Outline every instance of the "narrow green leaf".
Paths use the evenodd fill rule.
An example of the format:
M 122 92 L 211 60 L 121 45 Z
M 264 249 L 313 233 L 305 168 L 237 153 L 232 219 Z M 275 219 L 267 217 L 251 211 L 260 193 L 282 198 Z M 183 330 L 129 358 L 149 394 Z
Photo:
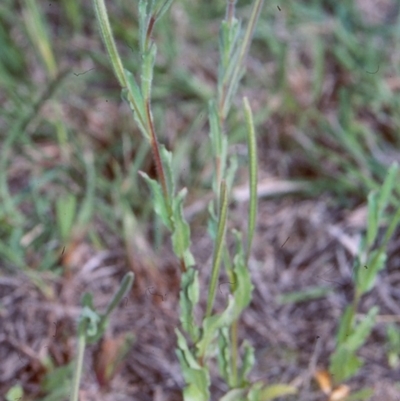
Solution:
M 210 132 L 209 134 L 211 142 L 212 150 L 212 155 L 214 159 L 215 166 L 214 167 L 215 169 L 213 183 L 213 190 L 216 195 L 216 199 L 220 199 L 220 186 L 222 177 L 225 177 L 228 144 L 227 137 L 222 133 L 221 129 L 220 118 L 217 107 L 214 100 L 209 100 L 209 116 Z
M 223 97 L 223 104 L 221 105 L 222 117 L 225 120 L 231 105 L 232 100 L 244 71 L 244 64 L 255 28 L 264 0 L 256 0 L 253 2 L 252 9 L 250 19 L 243 39 L 241 43 L 240 50 L 237 62 L 235 62 L 235 67 L 227 83 L 227 88 L 224 92 Z
M 153 199 L 154 209 L 163 222 L 166 227 L 171 231 L 173 231 L 173 227 L 170 218 L 167 205 L 165 200 L 161 186 L 157 181 L 150 178 L 145 172 L 139 171 L 139 173 L 145 180 L 148 184 L 151 190 L 153 195 Z
M 333 288 L 329 287 L 322 287 L 316 286 L 318 287 L 312 287 L 299 291 L 283 294 L 279 295 L 277 299 L 278 303 L 282 305 L 286 304 L 293 303 L 303 302 L 325 297 L 330 293 L 333 292 Z
M 351 377 L 358 372 L 358 370 L 362 367 L 363 363 L 356 355 L 347 349 L 345 345 L 340 345 L 335 352 L 331 357 L 330 366 L 329 370 L 331 374 L 334 378 L 335 383 L 340 383 L 346 380 Z
M 238 158 L 236 154 L 234 154 L 230 156 L 228 160 L 229 160 L 228 168 L 226 170 L 225 180 L 226 180 L 228 192 L 232 192 L 231 191 L 233 187 L 235 176 L 238 166 Z
M 225 239 L 225 234 L 227 217 L 228 205 L 228 197 L 226 185 L 225 181 L 222 181 L 221 186 L 221 205 L 219 215 L 218 231 L 214 250 L 212 270 L 211 280 L 209 290 L 207 302 L 206 316 L 209 317 L 211 314 L 215 296 L 221 261 L 223 248 Z
M 370 253 L 369 258 L 366 265 L 362 268 L 358 268 L 357 281 L 357 289 L 361 295 L 362 295 L 370 291 L 373 287 L 375 283 L 378 274 L 385 266 L 387 257 L 386 253 L 383 253 L 381 248 L 380 248 Z
M 398 175 L 398 163 L 393 163 L 389 169 L 387 175 L 383 184 L 379 192 L 378 205 L 378 210 L 379 218 L 382 218 L 385 210 L 390 201 L 390 198 L 392 194 L 392 191 L 396 182 L 396 179 Z
M 174 329 L 177 335 L 178 344 L 178 348 L 176 351 L 180 364 L 182 373 L 187 385 L 183 390 L 184 400 L 187 401 L 209 401 L 210 397 L 209 386 L 210 388 L 210 378 L 209 373 L 206 367 L 202 367 L 197 363 L 195 358 L 189 349 L 186 340 L 178 329 Z
M 260 401 L 261 393 L 264 384 L 262 381 L 258 381 L 252 385 L 246 399 L 246 401 Z
M 337 345 L 339 345 L 345 342 L 347 337 L 352 333 L 353 327 L 353 321 L 355 313 L 354 305 L 348 305 L 345 310 L 340 320 L 339 331 L 338 329 L 337 340 Z
M 110 24 L 107 11 L 104 0 L 93 0 L 96 16 L 97 21 L 99 25 L 101 34 L 113 67 L 116 76 L 120 84 L 123 88 L 127 86 L 122 62 L 117 49 L 115 43 Z
M 94 209 L 95 198 L 96 184 L 96 169 L 94 163 L 94 159 L 92 151 L 86 151 L 83 156 L 85 164 L 86 174 L 86 187 L 85 196 L 80 208 L 77 218 L 77 224 L 81 227 L 86 228 L 90 221 L 92 217 Z
M 218 400 L 220 401 L 243 401 L 246 393 L 246 390 L 244 389 L 233 389 L 227 392 L 223 397 Z
M 150 137 L 147 128 L 146 109 L 142 93 L 139 87 L 136 82 L 135 78 L 131 72 L 127 70 L 124 70 L 126 78 L 127 86 L 126 90 L 122 92 L 123 95 L 130 105 L 134 115 L 135 119 L 138 124 L 139 128 L 146 139 L 150 141 Z
M 345 343 L 347 348 L 352 352 L 356 352 L 365 342 L 375 324 L 375 318 L 379 311 L 379 308 L 375 306 L 375 307 L 371 308 L 368 313 L 360 323 L 356 325 L 355 329 L 350 336 L 346 339 Z
M 272 400 L 276 398 L 297 394 L 297 390 L 296 387 L 286 384 L 276 384 L 272 385 L 269 385 L 262 389 L 259 400 L 262 401 L 267 401 Z
M 145 53 L 146 49 L 145 48 L 146 36 L 147 26 L 148 28 L 149 16 L 147 10 L 148 1 L 144 0 L 140 0 L 139 3 L 139 37 L 140 51 L 142 55 Z
M 358 401 L 369 400 L 374 394 L 374 390 L 371 388 L 366 388 L 362 389 L 353 393 L 346 397 L 345 401 Z
M 162 4 L 162 6 L 158 8 L 155 12 L 155 19 L 158 20 L 161 18 L 171 5 L 173 1 L 174 0 L 165 0 Z
M 211 343 L 215 337 L 216 332 L 219 328 L 231 325 L 233 321 L 237 319 L 250 302 L 251 298 L 252 286 L 249 273 L 244 262 L 244 252 L 242 247 L 240 233 L 235 231 L 237 246 L 238 250 L 234 259 L 234 268 L 233 268 L 236 280 L 233 296 L 229 296 L 227 308 L 220 314 L 207 317 L 203 320 L 203 334 L 201 340 L 197 343 L 198 351 L 198 355 L 203 356 Z
M 218 339 L 218 349 L 217 358 L 219 371 L 221 376 L 230 387 L 232 387 L 232 380 L 233 376 L 231 364 L 231 352 L 230 350 L 231 344 L 229 336 L 229 329 L 226 327 L 224 327 L 219 330 Z
M 191 338 L 194 342 L 198 340 L 199 334 L 199 329 L 196 325 L 194 319 L 194 309 L 197 304 L 199 300 L 199 295 L 200 287 L 199 289 L 198 271 L 191 267 L 181 275 L 181 285 L 179 301 L 180 307 L 180 320 L 183 328 L 189 334 Z
M 201 339 L 197 342 L 196 346 L 198 350 L 197 355 L 203 357 L 208 349 L 208 348 L 211 343 L 215 338 L 217 334 L 217 330 L 223 327 L 228 327 L 239 316 L 234 312 L 237 310 L 233 296 L 229 296 L 228 305 L 226 309 L 220 314 L 210 316 L 203 319 L 202 331 L 202 335 Z
M 76 209 L 77 203 L 76 197 L 72 194 L 67 194 L 56 201 L 56 212 L 57 224 L 60 236 L 62 241 L 67 241 L 70 235 L 71 229 L 73 225 L 76 213 Z
M 174 231 L 172 235 L 172 241 L 174 252 L 179 258 L 184 258 L 187 263 L 186 267 L 194 265 L 194 258 L 190 252 L 189 248 L 191 243 L 190 238 L 190 227 L 184 218 L 183 213 L 183 202 L 186 196 L 187 192 L 186 188 L 183 188 L 173 200 Z
M 160 145 L 160 152 L 163 168 L 164 166 L 164 171 L 168 192 L 171 196 L 172 197 L 175 193 L 174 175 L 173 170 L 173 166 L 172 153 L 166 149 L 165 145 Z
M 247 132 L 249 160 L 249 181 L 250 197 L 249 206 L 248 229 L 247 251 L 246 260 L 248 260 L 250 254 L 252 242 L 254 235 L 256 226 L 257 206 L 257 174 L 258 170 L 257 159 L 256 137 L 254 128 L 253 117 L 250 105 L 247 98 L 243 98 L 244 109 L 247 126 Z
M 142 65 L 141 84 L 142 94 L 144 98 L 145 102 L 149 102 L 151 97 L 151 87 L 152 83 L 155 60 L 157 49 L 155 43 L 151 43 L 150 47 L 142 56 Z
M 219 67 L 219 77 L 218 82 L 220 86 L 225 82 L 227 77 L 229 76 L 228 72 L 228 68 L 232 63 L 232 56 L 238 47 L 237 44 L 241 31 L 241 25 L 239 21 L 234 17 L 231 24 L 227 20 L 222 21 L 219 33 L 220 64 Z
M 235 255 L 233 263 L 234 265 L 233 269 L 234 275 L 236 280 L 234 286 L 235 313 L 238 317 L 244 309 L 250 304 L 252 291 L 253 291 L 254 287 L 251 282 L 250 274 L 246 264 L 243 246 L 242 242 L 241 233 L 234 229 L 232 232 L 235 237 L 236 249 Z
M 251 345 L 247 340 L 244 340 L 243 347 L 244 349 L 242 365 L 239 374 L 239 383 L 240 381 L 241 386 L 245 386 L 248 382 L 248 376 L 253 368 L 255 363 L 255 353 L 254 349 Z
M 378 223 L 379 225 L 378 216 L 378 206 L 377 199 L 378 201 L 378 196 L 376 192 L 370 192 L 368 196 L 368 217 L 367 224 L 368 222 L 367 229 L 367 244 L 368 248 L 371 248 L 376 238 L 378 230 Z
M 207 231 L 213 243 L 215 243 L 217 235 L 218 229 L 218 219 L 215 213 L 214 204 L 212 200 L 208 205 L 208 209 L 209 215 L 207 225 Z
M 45 19 L 44 18 L 45 13 L 41 10 L 39 8 L 36 0 L 25 0 L 26 8 L 23 13 L 30 39 L 32 40 L 43 60 L 49 75 L 54 79 L 57 74 L 57 65 L 51 45 L 50 37 Z
M 134 278 L 134 273 L 132 272 L 128 272 L 124 277 L 121 283 L 119 288 L 114 295 L 108 306 L 104 315 L 106 317 L 110 315 L 112 311 L 120 302 L 126 294 L 130 291 L 133 284 Z
M 396 212 L 395 214 L 390 221 L 390 224 L 385 234 L 385 236 L 380 247 L 381 251 L 383 252 L 386 248 L 390 239 L 400 222 L 400 207 L 399 207 Z

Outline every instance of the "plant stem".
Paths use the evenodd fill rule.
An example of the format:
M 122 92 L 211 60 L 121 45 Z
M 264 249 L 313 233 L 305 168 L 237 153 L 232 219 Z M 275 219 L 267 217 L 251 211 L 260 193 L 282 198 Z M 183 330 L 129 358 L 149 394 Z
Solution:
M 246 258 L 246 263 L 248 263 L 250 255 L 251 247 L 255 231 L 257 210 L 257 179 L 258 173 L 256 137 L 254 127 L 252 111 L 249 103 L 247 97 L 244 97 L 243 101 L 246 121 L 247 125 L 248 153 L 249 157 L 249 188 L 250 194 L 249 209 L 247 241 Z
M 170 206 L 168 189 L 166 183 L 165 175 L 160 153 L 159 147 L 159 143 L 156 135 L 152 118 L 150 106 L 150 101 L 148 98 L 146 101 L 146 111 L 149 129 L 150 131 L 151 146 L 156 167 L 158 179 L 161 184 L 163 191 L 164 196 L 169 209 L 170 216 L 172 216 L 172 211 Z
M 70 401 L 78 401 L 79 399 L 79 391 L 80 381 L 82 373 L 83 363 L 84 352 L 86 343 L 86 340 L 85 333 L 83 333 L 79 335 L 78 340 L 78 351 L 77 355 L 76 368 L 74 373 L 73 384 L 72 392 L 70 396 Z M 84 332 L 86 331 L 85 329 Z
M 224 244 L 227 215 L 228 203 L 227 187 L 224 179 L 221 183 L 221 199 L 219 215 L 218 230 L 214 252 L 212 271 L 210 285 L 208 295 L 207 306 L 205 318 L 210 317 L 212 311 L 217 285 Z
M 237 381 L 238 375 L 238 320 L 240 319 L 237 319 L 233 321 L 231 328 L 231 333 L 232 355 L 231 362 L 232 364 L 232 373 L 234 386 L 238 385 Z

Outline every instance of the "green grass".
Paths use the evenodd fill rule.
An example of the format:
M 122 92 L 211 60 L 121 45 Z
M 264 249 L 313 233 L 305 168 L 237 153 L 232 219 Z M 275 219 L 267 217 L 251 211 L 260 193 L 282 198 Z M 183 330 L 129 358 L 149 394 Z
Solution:
M 75 243 L 84 242 L 97 251 L 119 246 L 129 248 L 132 243 L 132 226 L 156 249 L 167 243 L 169 236 L 160 218 L 154 217 L 154 205 L 142 199 L 149 199 L 150 192 L 137 171 L 143 171 L 152 179 L 157 178 L 157 167 L 152 156 L 152 146 L 145 141 L 126 104 L 121 98 L 120 87 L 102 43 L 91 5 L 73 1 L 50 2 L 27 0 L 18 5 L 8 0 L 0 6 L 0 261 L 4 276 L 24 272 L 48 300 L 56 299 L 54 289 L 41 277 L 44 272 L 62 278 L 67 268 L 59 255 L 72 253 Z M 263 7 L 248 59 L 247 70 L 224 122 L 228 147 L 246 142 L 248 129 L 241 99 L 246 95 L 251 102 L 261 168 L 274 176 L 295 181 L 307 181 L 311 188 L 300 195 L 313 200 L 325 193 L 335 207 L 352 209 L 366 201 L 371 191 L 379 193 L 392 161 L 399 160 L 400 100 L 397 79 L 400 40 L 399 17 L 389 23 L 368 24 L 353 2 L 315 1 L 287 1 L 267 4 Z M 204 198 L 213 189 L 218 195 L 221 181 L 214 176 L 209 156 L 222 153 L 213 148 L 208 137 L 208 102 L 214 98 L 218 85 L 218 30 L 225 13 L 225 0 L 209 2 L 174 0 L 174 6 L 158 22 L 152 36 L 157 46 L 151 101 L 155 130 L 159 141 L 173 152 L 172 177 L 177 189 L 187 187 L 190 201 Z M 139 79 L 141 62 L 138 46 L 140 38 L 138 9 L 132 3 L 120 0 L 107 5 L 117 48 L 124 66 Z M 374 215 L 380 213 L 378 220 L 388 226 L 399 206 L 399 182 L 397 178 L 379 212 L 371 212 L 362 257 L 379 250 Z M 282 303 L 327 296 L 325 289 L 314 288 L 282 297 Z M 251 1 L 239 1 L 236 14 L 247 23 L 251 8 Z M 392 329 L 390 343 L 391 363 L 396 359 L 396 337 Z M 240 177 L 246 177 L 247 165 L 239 163 Z M 227 254 L 217 254 L 227 264 Z M 180 257 L 184 259 L 184 249 L 180 248 Z M 212 306 L 212 293 L 208 302 Z M 379 260 L 375 269 L 380 270 Z

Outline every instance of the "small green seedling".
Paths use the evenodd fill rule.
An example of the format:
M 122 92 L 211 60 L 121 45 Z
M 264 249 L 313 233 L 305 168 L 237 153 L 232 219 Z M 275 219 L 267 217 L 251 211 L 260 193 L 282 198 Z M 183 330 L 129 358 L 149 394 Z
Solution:
M 378 273 L 385 267 L 387 256 L 386 252 L 389 241 L 400 221 L 400 207 L 393 215 L 382 241 L 377 246 L 378 238 L 378 228 L 385 217 L 386 208 L 392 203 L 394 192 L 395 184 L 398 179 L 398 166 L 395 162 L 389 169 L 385 180 L 379 192 L 371 192 L 368 198 L 368 224 L 366 234 L 362 240 L 359 251 L 353 266 L 354 272 L 353 278 L 355 286 L 355 293 L 353 301 L 345 310 L 340 320 L 336 348 L 330 359 L 330 372 L 337 385 L 355 375 L 363 365 L 363 361 L 355 354 L 365 342 L 373 329 L 379 308 L 375 306 L 371 308 L 363 319 L 356 321 L 356 314 L 361 297 L 372 289 L 375 283 Z
M 134 280 L 134 274 L 131 272 L 126 274 L 121 283 L 120 287 L 113 297 L 106 310 L 104 313 L 97 312 L 93 305 L 93 296 L 89 293 L 85 293 L 82 298 L 83 309 L 80 316 L 78 326 L 78 341 L 77 360 L 74 372 L 72 390 L 70 396 L 70 401 L 78 401 L 78 396 L 83 364 L 83 360 L 86 344 L 91 344 L 95 343 L 103 336 L 108 324 L 108 318 L 111 313 L 121 301 L 126 294 L 130 291 Z

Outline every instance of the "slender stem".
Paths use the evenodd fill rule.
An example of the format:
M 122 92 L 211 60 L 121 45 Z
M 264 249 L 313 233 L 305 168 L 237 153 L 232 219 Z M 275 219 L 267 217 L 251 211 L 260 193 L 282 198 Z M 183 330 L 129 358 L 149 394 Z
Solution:
M 180 260 L 181 272 L 185 272 L 187 271 L 187 267 L 185 262 L 183 258 L 180 258 Z
M 235 5 L 237 0 L 228 0 L 228 4 L 226 14 L 226 18 L 225 18 L 231 26 L 235 13 Z
M 237 384 L 238 370 L 238 320 L 240 319 L 235 319 L 231 326 L 231 340 L 232 350 L 231 354 L 232 356 L 231 360 L 232 366 L 232 373 L 234 386 L 238 385 Z
M 162 187 L 164 196 L 168 205 L 169 205 L 169 196 L 168 189 L 166 183 L 165 175 L 160 153 L 158 140 L 155 131 L 151 113 L 150 106 L 150 101 L 148 98 L 146 101 L 146 111 L 149 129 L 150 132 L 151 146 L 156 167 L 157 175 Z
M 207 306 L 205 318 L 211 316 L 217 285 L 224 244 L 227 215 L 228 203 L 227 187 L 224 179 L 221 184 L 221 202 L 219 216 L 218 230 L 214 252 L 212 271 L 209 291 L 208 294 Z
M 253 117 L 250 105 L 247 98 L 245 96 L 243 100 L 246 121 L 247 125 L 248 153 L 249 157 L 249 186 L 250 196 L 249 209 L 247 241 L 246 258 L 246 263 L 249 260 L 252 242 L 255 232 L 257 209 L 257 173 L 258 169 L 257 162 L 257 158 L 256 137 L 254 128 Z
M 146 34 L 145 47 L 147 50 L 149 42 L 151 38 L 152 30 L 153 32 L 154 25 L 156 21 L 156 19 L 154 15 L 153 14 L 150 18 Z
M 78 401 L 79 399 L 79 391 L 80 381 L 82 373 L 83 363 L 84 352 L 86 343 L 85 329 L 83 333 L 79 335 L 78 340 L 78 351 L 75 371 L 74 373 L 72 393 L 70 395 L 70 401 Z

